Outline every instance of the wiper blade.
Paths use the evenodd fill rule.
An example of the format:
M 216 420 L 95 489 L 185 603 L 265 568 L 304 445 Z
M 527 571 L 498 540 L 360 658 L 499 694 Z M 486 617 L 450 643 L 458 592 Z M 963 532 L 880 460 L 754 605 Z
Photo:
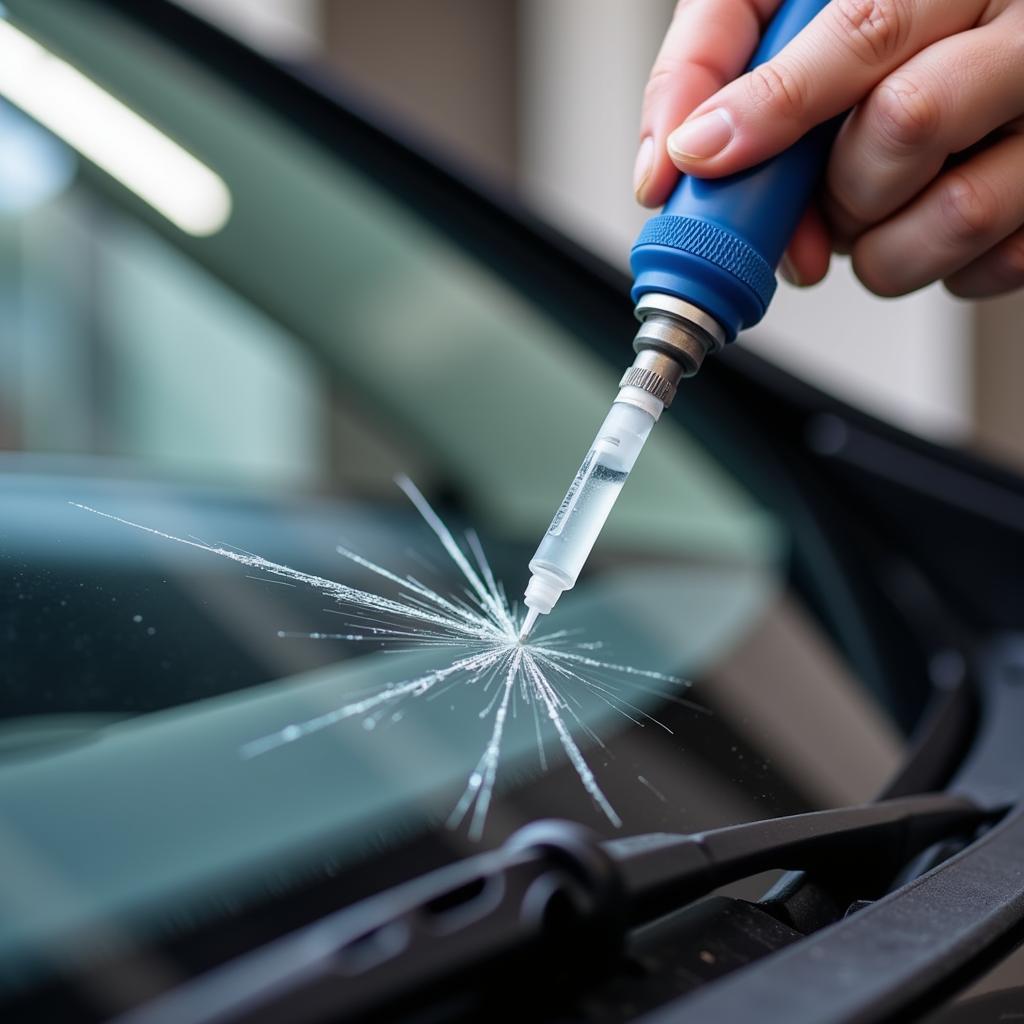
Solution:
M 659 917 L 725 884 L 771 868 L 812 870 L 824 875 L 836 872 L 894 872 L 909 858 L 945 836 L 972 831 L 995 814 L 962 796 L 935 794 L 738 825 L 691 835 L 656 834 L 602 841 L 581 827 L 567 822 L 538 822 L 519 831 L 500 849 L 480 854 L 355 904 L 176 988 L 118 1019 L 120 1024 L 224 1024 L 239 1021 L 350 1019 L 473 974 L 551 950 L 564 962 L 570 949 L 582 958 L 616 951 L 630 927 Z

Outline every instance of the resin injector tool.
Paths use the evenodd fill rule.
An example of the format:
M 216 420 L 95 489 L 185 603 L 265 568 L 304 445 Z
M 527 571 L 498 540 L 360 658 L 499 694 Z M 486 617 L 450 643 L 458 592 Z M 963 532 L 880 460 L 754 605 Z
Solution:
M 673 399 L 681 379 L 695 375 L 706 356 L 734 340 L 739 332 L 759 322 L 776 290 L 775 270 L 816 186 L 834 131 L 834 125 L 823 125 L 774 159 L 731 177 L 710 181 L 684 176 L 661 213 L 648 221 L 633 247 L 631 261 L 635 279 L 632 295 L 640 327 L 633 344 L 637 356 L 623 377 L 617 397 L 529 565 L 532 575 L 525 592 L 526 615 L 520 637 L 525 640 L 541 615 L 549 613 L 563 592 L 572 588 L 656 421 Z M 827 5 L 828 0 L 786 0 L 768 27 L 750 67 L 772 58 Z

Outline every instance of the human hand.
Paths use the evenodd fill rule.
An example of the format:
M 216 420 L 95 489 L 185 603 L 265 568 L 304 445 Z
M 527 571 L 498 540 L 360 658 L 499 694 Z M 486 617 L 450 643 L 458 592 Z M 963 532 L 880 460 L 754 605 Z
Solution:
M 783 273 L 797 284 L 814 284 L 826 275 L 831 251 L 851 254 L 855 274 L 873 292 L 886 296 L 905 294 L 941 279 L 954 294 L 975 299 L 1024 286 L 1024 0 L 833 0 L 777 57 L 739 78 L 779 0 L 680 0 L 645 92 L 635 184 L 638 200 L 651 208 L 664 204 L 680 171 L 709 179 L 734 173 L 781 152 L 813 127 L 852 108 L 834 144 L 818 203 L 805 214 L 783 262 Z

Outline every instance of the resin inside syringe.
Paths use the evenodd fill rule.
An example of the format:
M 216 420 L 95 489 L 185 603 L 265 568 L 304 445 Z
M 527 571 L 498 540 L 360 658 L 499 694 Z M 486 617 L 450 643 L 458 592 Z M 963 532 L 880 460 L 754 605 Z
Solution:
M 627 387 L 621 389 L 529 565 L 532 576 L 525 593 L 525 603 L 529 609 L 521 633 L 521 638 L 527 637 L 540 615 L 549 613 L 563 592 L 573 587 L 653 427 L 664 407 L 660 401 L 639 388 Z

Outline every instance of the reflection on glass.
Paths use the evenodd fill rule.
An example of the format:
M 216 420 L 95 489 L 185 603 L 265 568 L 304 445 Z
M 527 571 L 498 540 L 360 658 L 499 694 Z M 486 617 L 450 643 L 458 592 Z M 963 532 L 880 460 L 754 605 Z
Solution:
M 0 93 L 185 231 L 198 237 L 213 234 L 225 225 L 231 210 L 231 195 L 222 179 L 179 145 L 85 75 L 4 20 L 0 10 Z

